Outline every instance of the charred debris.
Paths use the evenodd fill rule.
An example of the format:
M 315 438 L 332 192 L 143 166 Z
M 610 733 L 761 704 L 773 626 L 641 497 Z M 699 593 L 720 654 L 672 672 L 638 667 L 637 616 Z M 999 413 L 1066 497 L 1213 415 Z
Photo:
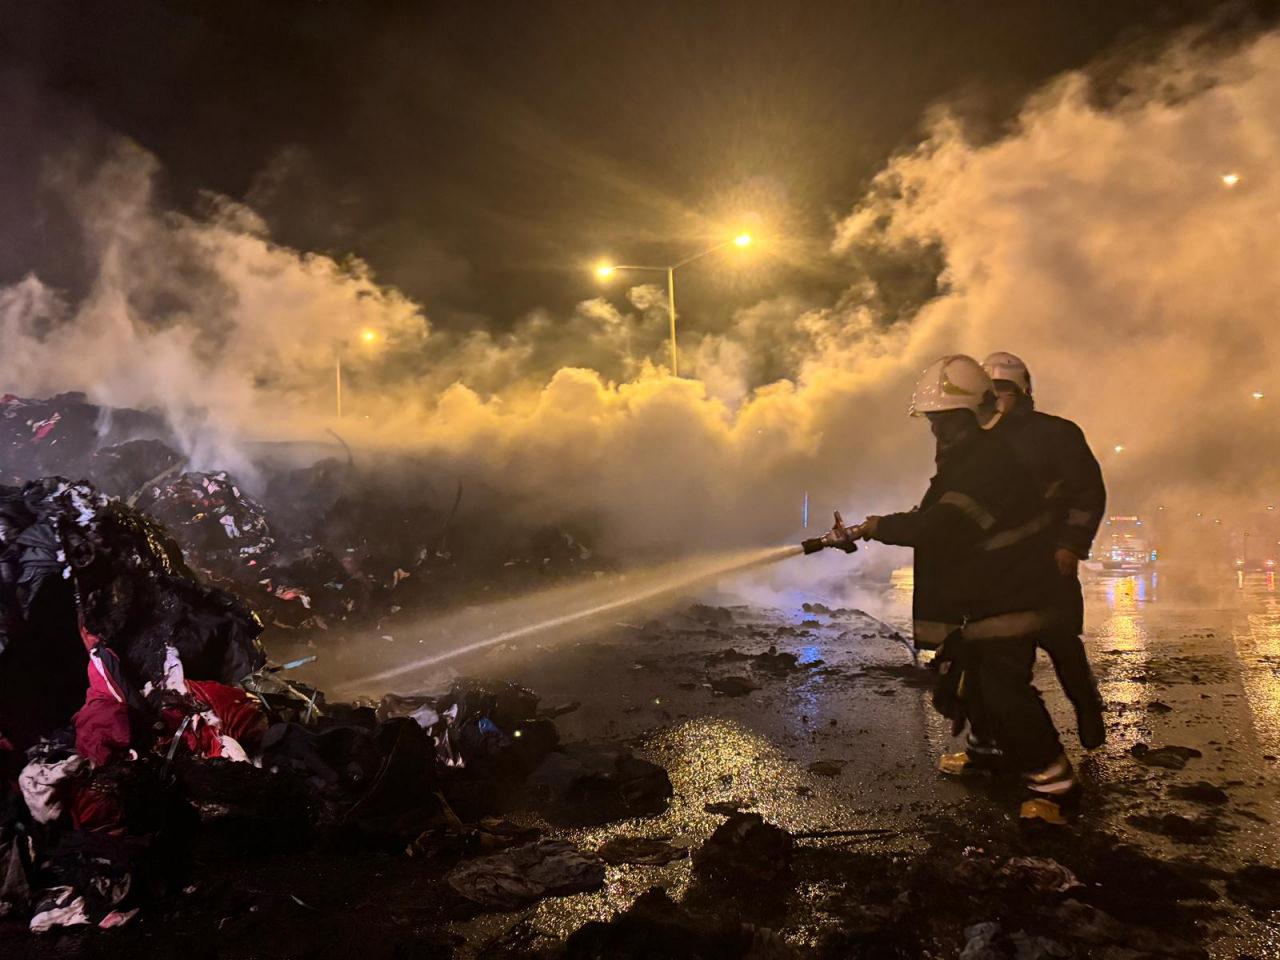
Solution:
M 257 444 L 250 449 L 252 490 L 231 472 L 194 468 L 161 414 L 93 405 L 82 394 L 68 393 L 45 399 L 0 396 L 0 483 L 19 485 L 39 476 L 89 481 L 103 494 L 120 500 L 162 524 L 177 543 L 188 566 L 203 579 L 238 594 L 272 629 L 314 631 L 385 618 L 403 608 L 441 606 L 614 568 L 596 549 L 589 517 L 571 526 L 518 523 L 516 504 L 499 503 L 493 491 L 435 475 L 430 465 L 407 454 L 354 456 L 336 434 L 328 444 L 309 446 L 302 454 L 291 444 Z M 500 512 L 504 520 L 497 526 L 489 520 Z
M 177 544 L 154 519 L 85 483 L 51 478 L 0 488 L 0 779 L 4 804 L 0 830 L 0 911 L 26 920 L 32 933 L 90 925 L 107 928 L 128 924 L 150 901 L 162 900 L 189 883 L 192 847 L 200 831 L 217 830 L 257 850 L 321 844 L 336 848 L 395 848 L 429 860 L 513 845 L 519 875 L 541 878 L 528 890 L 509 890 L 509 864 L 478 860 L 449 880 L 461 899 L 489 907 L 599 885 L 604 866 L 557 841 L 524 842 L 530 834 L 499 819 L 515 810 L 536 812 L 548 823 L 580 824 L 659 813 L 672 795 L 665 771 L 613 745 L 562 744 L 532 692 L 510 684 L 461 681 L 439 697 L 387 697 L 377 704 L 333 704 L 266 660 L 258 616 L 229 591 L 194 575 Z

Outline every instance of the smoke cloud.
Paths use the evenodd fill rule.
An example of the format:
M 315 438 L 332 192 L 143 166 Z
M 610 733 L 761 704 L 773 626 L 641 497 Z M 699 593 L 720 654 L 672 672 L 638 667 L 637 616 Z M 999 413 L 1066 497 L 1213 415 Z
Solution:
M 664 291 L 639 285 L 620 302 L 586 299 L 567 317 L 534 310 L 503 332 L 437 330 L 425 308 L 379 282 L 368 264 L 282 247 L 252 208 L 212 195 L 198 214 L 171 213 L 157 198 L 158 163 L 142 149 L 122 141 L 89 177 L 53 158 L 47 178 L 82 226 L 95 277 L 87 296 L 74 303 L 33 275 L 0 292 L 0 383 L 6 391 L 36 395 L 80 388 L 102 403 L 164 408 L 198 463 L 244 467 L 239 442 L 249 437 L 316 438 L 330 425 L 335 358 L 343 359 L 348 414 L 340 429 L 356 446 L 417 452 L 450 475 L 479 478 L 541 518 L 592 517 L 610 550 L 640 552 L 772 542 L 796 536 L 806 492 L 818 525 L 838 506 L 849 518 L 915 503 L 931 471 L 931 437 L 904 414 L 915 374 L 941 353 L 1013 350 L 1031 365 L 1041 407 L 1079 421 L 1103 463 L 1117 508 L 1147 511 L 1155 501 L 1246 505 L 1280 499 L 1276 474 L 1279 344 L 1272 330 L 1280 295 L 1279 182 L 1272 160 L 1280 143 L 1280 37 L 1268 35 L 1213 61 L 1178 51 L 1131 80 L 1131 93 L 1103 107 L 1093 102 L 1085 75 L 1066 75 L 1028 101 L 1013 130 L 995 142 L 971 143 L 958 120 L 940 113 L 921 146 L 890 161 L 849 215 L 835 223 L 831 247 L 849 263 L 850 287 L 835 303 L 817 303 L 806 291 L 786 291 L 724 319 L 714 334 L 682 333 L 682 380 L 667 374 Z M 871 260 L 910 262 L 922 275 L 920 302 L 894 303 L 859 265 Z

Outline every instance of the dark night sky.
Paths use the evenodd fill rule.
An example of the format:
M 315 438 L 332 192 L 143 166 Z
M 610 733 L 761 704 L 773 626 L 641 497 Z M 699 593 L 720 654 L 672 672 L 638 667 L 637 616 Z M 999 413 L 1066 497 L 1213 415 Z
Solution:
M 848 212 L 865 183 L 891 153 L 914 142 L 930 105 L 950 102 L 988 131 L 1007 121 L 1023 95 L 1055 73 L 1134 46 L 1149 49 L 1168 33 L 1223 6 L 1207 0 L 1122 0 L 805 2 L 354 2 L 283 0 L 0 0 L 0 263 L 0 283 L 33 269 L 74 290 L 78 270 L 50 198 L 33 188 L 43 158 L 116 132 L 132 137 L 162 160 L 167 203 L 186 210 L 206 188 L 247 200 L 267 217 L 278 240 L 304 248 L 366 257 L 381 277 L 422 299 L 435 319 L 466 324 L 477 313 L 501 325 L 536 304 L 562 309 L 593 291 L 581 265 L 598 252 L 662 261 L 699 247 L 736 207 L 759 208 L 771 228 L 815 249 L 806 266 L 779 264 L 768 284 L 838 287 L 849 279 L 823 255 L 831 219 Z M 763 291 L 720 288 L 710 275 L 691 275 L 685 290 L 693 312 Z

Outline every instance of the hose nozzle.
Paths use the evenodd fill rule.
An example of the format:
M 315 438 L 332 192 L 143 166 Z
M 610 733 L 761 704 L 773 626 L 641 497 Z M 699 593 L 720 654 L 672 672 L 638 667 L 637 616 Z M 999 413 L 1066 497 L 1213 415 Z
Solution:
M 850 554 L 856 552 L 858 548 L 855 540 L 848 536 L 840 512 L 834 511 L 835 524 L 831 530 L 819 537 L 803 540 L 801 544 L 803 551 L 806 555 L 818 552 L 826 548 L 839 549 Z

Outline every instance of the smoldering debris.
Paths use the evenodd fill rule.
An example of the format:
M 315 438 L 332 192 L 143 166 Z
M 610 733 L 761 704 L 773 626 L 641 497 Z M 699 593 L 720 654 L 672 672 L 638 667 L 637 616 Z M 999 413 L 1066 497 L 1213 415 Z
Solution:
M 190 849 L 213 832 L 234 852 L 308 848 L 315 844 L 410 849 L 421 855 L 483 852 L 460 839 L 469 835 L 521 837 L 520 830 L 504 833 L 482 816 L 528 803 L 592 822 L 659 813 L 672 794 L 665 771 L 619 747 L 561 743 L 551 720 L 538 715 L 538 696 L 512 684 L 460 681 L 441 697 L 389 698 L 379 707 L 332 702 L 267 660 L 258 639 L 263 624 L 230 591 L 199 581 L 166 529 L 135 508 L 104 496 L 90 484 L 48 479 L 0 489 L 0 891 L 4 915 L 24 917 L 33 933 L 71 926 L 119 927 L 182 889 L 191 879 Z M 603 878 L 600 862 L 558 840 L 513 850 L 520 869 L 479 862 L 455 874 L 454 888 L 497 890 L 505 872 L 546 877 L 520 895 L 531 899 L 589 888 Z M 500 906 L 495 894 L 468 894 L 477 904 Z
M 241 478 L 226 469 L 197 469 L 160 413 L 94 405 L 82 394 L 64 394 L 45 399 L 0 397 L 0 479 L 15 483 L 50 475 L 87 479 L 106 495 L 119 498 L 166 526 L 192 570 L 242 596 L 269 626 L 298 631 L 323 630 L 345 621 L 385 617 L 407 607 L 447 605 L 475 597 L 491 586 L 499 592 L 614 568 L 592 545 L 587 523 L 574 529 L 548 524 L 522 525 L 507 517 L 501 531 L 475 536 L 458 512 L 486 513 L 497 493 L 477 487 L 465 491 L 460 481 L 432 482 L 430 465 L 406 455 L 359 462 L 350 454 L 298 461 L 292 455 L 267 448 Z
M 112 474 L 112 459 L 126 459 L 134 464 L 143 464 L 154 451 L 122 446 L 138 439 L 153 440 L 168 449 L 168 456 L 177 444 L 165 418 L 157 412 L 123 408 L 111 409 L 90 403 L 84 393 L 64 393 L 45 399 L 22 398 L 8 393 L 0 397 L 0 481 L 8 483 L 22 482 L 38 476 L 60 475 L 76 477 L 89 476 L 88 465 L 95 454 L 104 451 L 97 470 L 112 481 L 112 495 L 127 496 L 128 479 Z M 156 474 L 139 478 L 139 483 Z

